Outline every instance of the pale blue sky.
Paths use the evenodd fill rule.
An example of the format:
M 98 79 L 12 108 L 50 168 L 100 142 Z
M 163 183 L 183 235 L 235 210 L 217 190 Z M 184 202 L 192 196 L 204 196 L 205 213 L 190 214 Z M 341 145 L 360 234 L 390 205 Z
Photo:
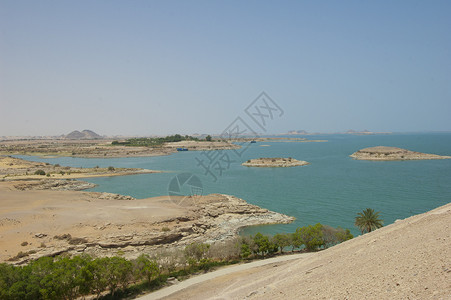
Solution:
M 102 134 L 144 135 L 178 133 L 220 133 L 238 116 L 244 116 L 244 108 L 264 90 L 284 109 L 284 116 L 267 124 L 268 132 L 285 132 L 292 129 L 327 132 L 344 131 L 350 129 L 380 131 L 451 131 L 451 1 L 160 1 L 40 1 L 0 0 L 0 135 L 55 135 L 88 128 Z

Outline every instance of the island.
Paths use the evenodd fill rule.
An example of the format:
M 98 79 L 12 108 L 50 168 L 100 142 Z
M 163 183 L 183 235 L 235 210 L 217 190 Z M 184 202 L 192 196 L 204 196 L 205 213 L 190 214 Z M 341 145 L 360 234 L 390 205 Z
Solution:
M 261 158 L 248 160 L 247 162 L 242 163 L 243 166 L 252 167 L 287 167 L 302 166 L 307 165 L 310 163 L 306 161 L 301 161 L 294 159 L 290 157 L 291 158 Z
M 451 156 L 443 156 L 434 154 L 430 154 L 412 151 L 400 148 L 395 147 L 379 146 L 362 149 L 350 155 L 353 158 L 359 160 L 387 161 L 400 160 L 419 160 L 442 159 L 451 159 Z

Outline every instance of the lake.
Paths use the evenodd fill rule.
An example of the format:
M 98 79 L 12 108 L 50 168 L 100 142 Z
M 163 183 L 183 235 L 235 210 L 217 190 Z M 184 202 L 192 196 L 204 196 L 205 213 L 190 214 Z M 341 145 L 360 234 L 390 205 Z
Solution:
M 296 217 L 296 221 L 291 224 L 258 226 L 243 229 L 243 234 L 252 234 L 258 231 L 268 234 L 280 232 L 293 232 L 297 227 L 318 223 L 349 228 L 353 234 L 360 234 L 353 224 L 356 214 L 366 208 L 373 208 L 378 211 L 385 224 L 433 209 L 451 201 L 451 160 L 389 161 L 362 161 L 354 160 L 348 156 L 361 148 L 381 145 L 398 147 L 421 152 L 443 155 L 451 155 L 451 133 L 439 133 L 417 134 L 407 134 L 373 135 L 362 136 L 352 135 L 329 135 L 307 136 L 308 139 L 320 139 L 328 142 L 259 142 L 252 144 L 246 144 L 246 149 L 202 152 L 198 151 L 186 151 L 167 156 L 130 158 L 89 159 L 65 157 L 43 159 L 29 156 L 16 156 L 22 158 L 76 167 L 108 166 L 162 170 L 167 172 L 117 177 L 89 178 L 85 180 L 99 185 L 91 191 L 109 192 L 130 195 L 137 198 L 144 198 L 168 194 L 169 184 L 174 177 L 182 173 L 190 173 L 196 175 L 202 183 L 203 194 L 216 193 L 230 194 L 244 199 L 248 202 L 268 209 Z M 310 162 L 307 166 L 284 168 L 252 168 L 241 166 L 243 161 L 260 157 L 289 157 Z M 208 174 L 202 164 L 207 165 L 210 158 L 215 159 L 217 163 L 212 165 Z M 189 194 L 191 190 L 186 184 L 181 190 Z

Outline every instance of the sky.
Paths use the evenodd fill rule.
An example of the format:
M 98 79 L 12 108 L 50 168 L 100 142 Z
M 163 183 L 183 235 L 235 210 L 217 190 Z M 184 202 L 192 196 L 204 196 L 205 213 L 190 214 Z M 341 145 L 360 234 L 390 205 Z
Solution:
M 222 132 L 239 117 L 257 132 L 282 133 L 291 130 L 305 130 L 311 132 L 334 132 L 356 130 L 405 132 L 451 131 L 451 1 L 230 1 L 208 0 L 177 1 L 173 0 L 96 1 L 0 0 L 0 136 L 17 135 L 61 135 L 76 130 L 90 129 L 102 135 L 151 135 L 207 133 L 214 134 Z M 262 131 L 246 113 L 246 109 L 262 92 L 266 93 L 281 110 L 268 119 Z

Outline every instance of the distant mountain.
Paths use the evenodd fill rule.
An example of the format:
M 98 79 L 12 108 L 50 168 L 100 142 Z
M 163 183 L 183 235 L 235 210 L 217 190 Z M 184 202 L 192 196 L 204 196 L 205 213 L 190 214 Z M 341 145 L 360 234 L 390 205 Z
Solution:
M 81 132 L 76 130 L 74 131 L 73 131 L 64 137 L 67 139 L 100 139 L 103 137 L 90 130 L 84 130 Z

